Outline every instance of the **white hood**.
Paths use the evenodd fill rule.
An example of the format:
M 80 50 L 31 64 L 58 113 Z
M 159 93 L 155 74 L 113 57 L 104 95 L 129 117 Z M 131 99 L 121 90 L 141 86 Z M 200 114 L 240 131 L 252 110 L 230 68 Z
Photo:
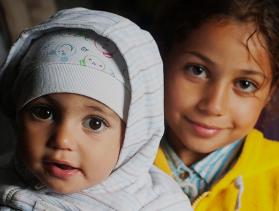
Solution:
M 81 8 L 60 11 L 46 22 L 23 32 L 18 40 L 12 48 L 7 58 L 6 62 L 1 69 L 0 76 L 1 103 L 3 108 L 7 113 L 14 112 L 14 100 L 11 92 L 16 76 L 19 75 L 17 66 L 20 60 L 26 52 L 32 41 L 47 32 L 59 29 L 66 28 L 84 29 L 91 30 L 115 43 L 127 64 L 131 90 L 131 102 L 129 108 L 124 142 L 117 165 L 111 175 L 101 184 L 89 189 L 88 192 L 94 199 L 94 203 L 109 207 L 115 210 L 138 210 L 145 207 L 149 210 L 159 210 L 168 207 L 172 210 L 180 207 L 186 210 L 186 200 L 176 184 L 167 176 L 162 173 L 153 166 L 153 162 L 164 128 L 163 103 L 163 70 L 162 63 L 157 46 L 151 35 L 127 19 L 111 13 L 100 11 L 94 11 Z M 155 207 L 151 204 L 158 199 Z M 176 204 L 173 208 L 169 204 Z

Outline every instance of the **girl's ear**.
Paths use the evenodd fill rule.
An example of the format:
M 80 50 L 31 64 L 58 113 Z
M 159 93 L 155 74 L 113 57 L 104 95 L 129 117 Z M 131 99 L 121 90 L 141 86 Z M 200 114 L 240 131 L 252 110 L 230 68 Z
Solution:
M 267 105 L 272 101 L 273 97 L 276 97 L 274 95 L 278 94 L 279 95 L 278 89 L 278 85 L 276 84 L 272 86 L 270 90 L 269 94 L 266 99 L 265 105 Z

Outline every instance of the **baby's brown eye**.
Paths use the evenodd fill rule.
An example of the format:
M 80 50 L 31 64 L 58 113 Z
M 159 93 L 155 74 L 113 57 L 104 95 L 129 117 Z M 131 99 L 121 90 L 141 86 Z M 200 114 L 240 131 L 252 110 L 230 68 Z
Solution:
M 91 129 L 96 130 L 100 129 L 101 128 L 103 123 L 102 122 L 101 120 L 94 118 L 96 119 L 92 119 L 89 121 L 89 125 Z
M 36 118 L 37 119 L 45 120 L 52 119 L 53 117 L 53 113 L 52 109 L 46 106 L 35 106 L 31 108 L 31 112 L 32 116 Z
M 90 117 L 85 120 L 83 124 L 84 126 L 85 127 L 94 131 L 95 132 L 99 132 L 103 130 L 107 127 L 105 122 L 102 118 L 96 117 Z

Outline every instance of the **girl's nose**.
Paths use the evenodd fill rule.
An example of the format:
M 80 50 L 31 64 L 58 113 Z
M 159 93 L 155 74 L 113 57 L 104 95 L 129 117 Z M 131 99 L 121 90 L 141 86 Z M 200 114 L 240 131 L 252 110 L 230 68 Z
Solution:
M 222 84 L 215 84 L 217 85 L 212 85 L 205 88 L 207 89 L 203 90 L 202 96 L 198 104 L 198 109 L 203 112 L 209 115 L 219 116 L 223 116 L 225 113 L 227 109 L 229 90 L 225 88 L 227 87 L 220 85 Z
M 71 151 L 74 150 L 76 142 L 75 134 L 75 130 L 72 128 L 70 124 L 64 123 L 63 122 L 55 125 L 54 131 L 52 135 L 49 140 L 48 145 L 50 147 L 56 149 Z

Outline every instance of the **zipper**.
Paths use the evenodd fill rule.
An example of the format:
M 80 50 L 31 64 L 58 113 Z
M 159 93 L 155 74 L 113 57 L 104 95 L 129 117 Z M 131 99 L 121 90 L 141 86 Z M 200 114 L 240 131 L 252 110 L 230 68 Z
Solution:
M 197 199 L 196 198 L 192 204 L 193 209 L 195 209 L 200 201 L 209 195 L 210 192 L 209 191 L 202 193 Z

